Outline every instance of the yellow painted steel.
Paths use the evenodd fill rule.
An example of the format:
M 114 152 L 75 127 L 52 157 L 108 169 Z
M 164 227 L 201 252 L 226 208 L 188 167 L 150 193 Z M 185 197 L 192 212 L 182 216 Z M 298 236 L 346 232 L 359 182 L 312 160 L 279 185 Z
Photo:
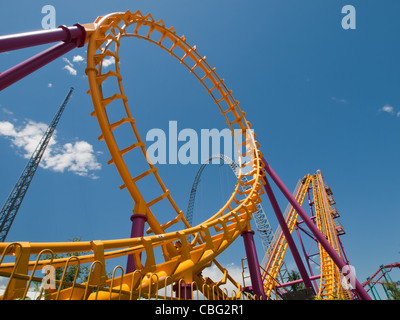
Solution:
M 307 175 L 301 180 L 300 180 L 293 193 L 301 206 L 309 189 L 312 189 L 316 225 L 338 254 L 342 257 L 342 253 L 340 249 L 337 230 L 338 222 L 334 220 L 332 212 L 333 208 L 330 204 L 321 172 L 319 170 L 313 175 Z M 321 276 L 318 288 L 317 298 L 326 300 L 337 299 L 351 299 L 351 295 L 349 289 L 342 285 L 341 273 L 333 261 L 321 245 L 318 244 L 320 259 Z M 262 262 L 265 267 L 263 269 L 264 289 L 267 298 L 271 300 L 273 293 L 277 299 L 276 293 L 277 277 L 283 261 L 288 246 L 284 235 L 279 227 Z M 292 233 L 297 222 L 298 215 L 291 205 L 289 205 L 284 215 L 290 232 Z
M 339 245 L 338 237 L 336 229 L 336 225 L 333 219 L 331 206 L 329 202 L 321 172 L 318 170 L 316 174 L 312 176 L 312 184 L 316 222 L 319 229 L 323 234 L 341 258 L 342 254 Z M 322 299 L 346 299 L 350 298 L 350 294 L 347 289 L 343 288 L 341 280 L 340 271 L 333 261 L 321 245 L 319 243 L 321 274 L 318 297 Z
M 244 294 L 239 283 L 215 259 L 236 240 L 241 232 L 250 228 L 250 221 L 260 202 L 263 191 L 263 165 L 261 153 L 250 123 L 222 79 L 198 52 L 196 46 L 189 45 L 184 36 L 179 36 L 173 27 L 167 28 L 162 20 L 156 21 L 150 14 L 144 15 L 138 10 L 134 13 L 127 11 L 107 15 L 96 19 L 94 23 L 84 25 L 87 32 L 87 73 L 94 110 L 92 114 L 98 121 L 101 131 L 99 139 L 105 142 L 111 156 L 109 164 L 115 165 L 123 183 L 119 188 L 127 190 L 133 201 L 133 214 L 146 215 L 151 235 L 136 238 L 53 243 L 34 243 L 28 242 L 0 243 L 0 276 L 8 279 L 0 299 L 25 299 L 35 283 L 42 283 L 46 276 L 36 274 L 47 267 L 64 268 L 61 278 L 55 280 L 55 287 L 42 287 L 38 292 L 38 299 L 76 300 L 85 299 L 89 300 L 184 299 L 181 287 L 189 284 L 191 297 L 199 299 L 258 299 L 254 295 Z M 197 226 L 190 226 L 173 199 L 172 193 L 163 182 L 157 170 L 148 157 L 145 143 L 140 136 L 124 90 L 120 66 L 119 50 L 123 42 L 130 38 L 138 38 L 158 46 L 178 61 L 200 82 L 217 105 L 231 131 L 238 153 L 239 172 L 233 193 L 223 207 Z M 321 173 L 313 175 L 308 175 L 300 182 L 294 194 L 301 206 L 312 183 L 317 226 L 340 255 L 336 229 Z M 269 299 L 276 288 L 276 278 L 288 246 L 282 232 L 279 228 L 265 258 L 263 277 L 265 293 Z M 350 297 L 349 292 L 341 287 L 339 272 L 331 259 L 320 245 L 321 275 L 319 297 L 323 299 Z M 133 255 L 136 268 L 134 272 L 126 274 L 121 266 L 116 266 L 110 275 L 105 268 L 107 260 Z M 133 174 L 126 163 L 125 156 L 139 150 L 134 160 L 146 167 L 142 172 Z M 160 193 L 155 191 L 150 199 L 142 195 L 145 191 L 140 182 L 151 178 L 156 180 Z M 202 275 L 202 271 L 214 263 L 222 274 L 221 280 L 216 282 Z M 155 209 L 160 202 L 170 207 L 176 216 L 166 223 L 159 223 L 163 211 Z M 299 214 L 289 205 L 285 217 L 289 229 L 292 233 Z M 119 144 L 120 128 L 128 129 L 133 136 L 128 145 Z M 79 282 L 77 275 L 84 264 L 89 267 L 88 279 Z M 66 279 L 66 270 L 73 266 L 77 267 L 73 281 Z M 103 68 L 104 60 L 112 58 L 116 61 L 112 70 Z M 110 122 L 110 113 L 119 108 L 122 112 L 119 118 Z M 229 281 L 236 288 L 230 292 L 220 287 Z M 182 224 L 178 231 L 167 231 L 172 225 Z M 56 254 L 72 254 L 72 257 L 57 258 Z M 114 92 L 104 95 L 105 89 L 114 88 Z M 174 296 L 174 284 L 178 287 L 178 295 Z M 156 250 L 162 250 L 162 255 L 156 254 Z
M 334 209 L 330 203 L 321 171 L 318 170 L 314 175 L 307 174 L 303 179 L 299 181 L 293 194 L 301 206 L 309 189 L 312 189 L 316 225 L 338 254 L 342 258 L 342 253 L 340 249 L 337 230 L 340 223 L 334 220 L 332 213 Z M 320 258 L 321 272 L 320 282 L 318 288 L 317 298 L 326 300 L 337 299 L 351 299 L 351 294 L 348 287 L 346 289 L 346 283 L 342 284 L 341 274 L 336 265 L 321 245 L 318 244 Z M 263 260 L 263 273 L 264 289 L 267 299 L 272 299 L 274 294 L 277 299 L 276 290 L 278 273 L 282 265 L 283 261 L 288 245 L 281 229 L 278 228 Z M 286 223 L 291 234 L 297 222 L 298 214 L 289 204 L 284 215 Z
M 8 283 L 1 299 L 24 299 L 32 281 L 42 280 L 33 273 L 49 265 L 56 267 L 90 264 L 88 281 L 79 284 L 75 279 L 71 284 L 63 278 L 56 280 L 57 289 L 46 289 L 39 294 L 46 299 L 125 299 L 155 298 L 173 299 L 171 290 L 167 290 L 174 283 L 186 282 L 193 283 L 192 289 L 211 299 L 237 299 L 241 297 L 240 285 L 224 270 L 222 280 L 216 283 L 201 276 L 201 271 L 213 263 L 219 266 L 215 258 L 227 248 L 248 227 L 252 215 L 257 209 L 256 205 L 261 202 L 263 165 L 260 151 L 250 124 L 226 85 L 206 61 L 206 57 L 198 54 L 196 46 L 189 46 L 184 36 L 178 36 L 173 27 L 168 29 L 162 20 L 156 21 L 150 14 L 144 15 L 139 11 L 132 13 L 128 11 L 97 18 L 94 23 L 84 25 L 88 35 L 87 62 L 86 72 L 94 108 L 93 116 L 97 119 L 102 133 L 99 139 L 105 141 L 111 156 L 109 163 L 115 165 L 123 181 L 120 188 L 128 191 L 134 203 L 133 213 L 146 215 L 150 230 L 154 235 L 131 239 L 54 243 L 1 243 L 2 259 L 0 263 L 0 276 L 8 277 Z M 234 191 L 224 206 L 204 222 L 196 226 L 190 226 L 173 199 L 171 191 L 167 188 L 147 155 L 145 144 L 140 136 L 124 90 L 120 69 L 119 50 L 124 40 L 131 37 L 145 40 L 163 49 L 188 69 L 206 89 L 218 106 L 232 133 L 238 154 L 240 170 Z M 106 260 L 133 254 L 137 271 L 125 275 L 119 265 L 110 278 L 106 275 Z M 160 201 L 166 201 L 176 214 L 176 218 L 162 225 L 158 222 L 157 214 L 153 209 Z M 141 173 L 133 176 L 123 157 L 134 150 L 140 150 L 141 156 L 134 158 L 149 167 Z M 151 177 L 156 179 L 162 194 L 155 194 L 152 200 L 145 200 L 139 181 Z M 53 254 L 83 252 L 88 253 L 72 259 L 64 258 L 45 260 L 31 258 L 44 250 Z M 131 129 L 134 139 L 129 146 L 120 146 L 116 139 L 120 127 Z M 218 287 L 229 279 L 239 290 L 231 295 Z M 109 111 L 120 106 L 124 112 L 118 120 L 110 123 Z M 107 96 L 103 95 L 105 85 L 113 81 L 118 83 L 117 91 Z M 104 71 L 103 64 L 105 58 L 115 59 L 114 70 Z M 169 232 L 165 230 L 175 223 L 183 223 L 181 231 Z M 14 262 L 2 262 L 5 256 L 17 257 Z M 163 254 L 160 258 L 155 253 L 155 248 L 161 248 Z M 158 292 L 165 288 L 165 295 L 161 298 Z M 145 259 L 141 262 L 140 253 L 145 253 Z M 243 176 L 248 178 L 244 189 Z M 116 270 L 122 271 L 122 275 L 116 275 Z M 184 54 L 179 55 L 177 48 Z
M 288 245 L 282 230 L 279 227 L 272 241 L 264 259 L 263 262 L 266 261 L 262 276 L 264 280 L 264 290 L 267 298 L 269 299 L 274 291 L 276 284 L 276 280 L 284 258 Z M 311 178 L 312 177 L 308 175 L 303 178 L 304 179 L 299 181 L 294 193 L 296 200 L 302 205 L 306 196 Z M 286 223 L 291 235 L 297 222 L 298 214 L 290 204 L 284 214 Z

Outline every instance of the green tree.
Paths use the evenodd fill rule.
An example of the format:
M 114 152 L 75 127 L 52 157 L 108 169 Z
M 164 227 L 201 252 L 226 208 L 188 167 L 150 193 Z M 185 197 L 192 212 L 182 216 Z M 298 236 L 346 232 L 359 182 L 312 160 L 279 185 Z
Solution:
M 299 272 L 295 270 L 291 270 L 288 275 L 288 282 L 289 282 L 301 279 L 300 274 Z M 298 284 L 294 284 L 290 285 L 292 291 L 297 291 L 305 288 L 303 283 L 296 283 Z
M 75 282 L 80 283 L 87 281 L 89 273 L 89 266 L 80 264 L 79 267 L 76 263 L 75 265 L 69 265 L 66 271 L 64 276 L 63 281 L 71 283 Z M 56 254 L 50 255 L 52 254 L 47 254 L 43 255 L 44 259 L 49 260 L 53 257 L 53 261 L 57 259 L 73 257 L 74 256 L 79 257 L 79 256 L 87 254 L 87 252 L 73 252 L 71 253 Z M 55 280 L 61 280 L 64 272 L 65 266 L 59 267 L 55 269 Z M 69 239 L 69 241 L 74 242 L 82 241 L 80 237 L 74 237 L 73 239 Z M 70 262 L 74 262 L 73 260 Z M 62 287 L 65 288 L 65 286 Z M 75 279 L 76 276 L 76 281 Z
M 394 282 L 385 281 L 384 284 L 383 284 L 391 297 L 391 300 L 400 300 L 400 291 L 399 284 Z

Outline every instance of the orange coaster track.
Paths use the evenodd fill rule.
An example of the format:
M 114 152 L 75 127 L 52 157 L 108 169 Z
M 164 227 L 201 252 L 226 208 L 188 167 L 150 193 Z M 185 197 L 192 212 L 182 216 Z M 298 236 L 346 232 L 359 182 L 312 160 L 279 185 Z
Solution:
M 25 299 L 35 283 L 43 283 L 38 299 L 183 299 L 188 297 L 214 299 L 239 299 L 243 297 L 240 286 L 215 259 L 242 234 L 249 235 L 251 215 L 258 210 L 264 188 L 270 193 L 266 173 L 275 178 L 275 183 L 280 182 L 261 154 L 250 123 L 222 79 L 198 52 L 196 46 L 189 45 L 184 36 L 178 36 L 173 27 L 167 28 L 162 20 L 156 21 L 150 14 L 142 15 L 140 11 L 133 13 L 127 11 L 100 17 L 93 23 L 71 28 L 61 27 L 54 34 L 66 34 L 66 41 L 82 33 L 87 44 L 87 73 L 94 110 L 91 115 L 97 118 L 102 134 L 98 139 L 105 142 L 111 157 L 108 163 L 115 166 L 122 179 L 121 189 L 126 189 L 133 201 L 133 217 L 145 217 L 149 227 L 147 236 L 113 240 L 51 243 L 36 243 L 26 242 L 0 243 L 0 277 L 5 277 L 7 281 L 1 299 Z M 133 113 L 124 90 L 120 66 L 120 47 L 126 38 L 139 38 L 158 46 L 178 61 L 201 83 L 218 107 L 230 129 L 236 147 L 238 168 L 236 185 L 228 201 L 216 212 L 210 212 L 209 218 L 197 226 L 191 226 L 173 199 L 171 191 L 167 188 L 147 153 L 145 143 L 140 137 Z M 344 265 L 338 243 L 337 232 L 338 228 L 333 219 L 333 210 L 330 204 L 321 173 L 312 176 L 308 174 L 292 195 L 281 182 L 279 187 L 291 204 L 285 216 L 290 235 L 293 231 L 299 214 L 318 240 L 321 263 L 321 273 L 318 297 L 328 299 L 333 297 L 350 298 L 350 293 L 341 284 L 339 265 Z M 287 241 L 279 228 L 264 261 L 263 283 L 260 276 L 259 283 L 267 299 L 276 287 L 276 278 L 287 248 Z M 106 261 L 115 258 L 133 256 L 135 271 L 126 273 L 123 267 L 117 265 L 110 274 L 106 269 Z M 312 187 L 318 231 L 301 206 L 307 193 Z M 223 275 L 219 283 L 203 277 L 202 271 L 214 263 Z M 81 37 L 75 43 L 57 44 L 51 54 L 62 54 L 76 47 L 84 45 Z M 62 268 L 63 272 L 55 281 L 53 286 L 46 286 L 49 274 L 44 275 L 41 271 L 51 272 L 52 268 Z M 0 89 L 19 79 L 8 71 L 0 74 Z M 105 59 L 115 59 L 114 70 L 106 71 L 103 67 Z M 79 271 L 86 264 L 89 269 L 86 279 L 78 281 Z M 173 212 L 173 219 L 164 223 L 158 222 L 165 216 L 166 208 Z M 231 293 L 219 287 L 229 281 L 236 287 Z M 76 270 L 73 279 L 66 279 L 67 270 L 72 267 Z M 129 168 L 127 158 L 134 154 L 134 168 Z M 5 42 L 14 44 L 12 50 L 21 48 L 6 37 Z M 356 284 L 364 299 L 368 299 L 368 295 Z M 43 65 L 42 60 L 36 59 L 36 69 Z M 151 180 L 156 187 L 148 188 L 145 184 Z M 253 261 L 252 266 L 258 267 L 258 261 Z M 178 231 L 170 231 L 173 224 Z M 26 46 L 38 45 L 33 42 Z M 0 52 L 4 49 L 4 40 Z
M 342 257 L 342 252 L 339 244 L 340 224 L 335 218 L 335 209 L 331 203 L 321 172 L 319 170 L 313 175 L 307 174 L 303 179 L 299 181 L 293 194 L 300 205 L 302 205 L 309 190 L 311 190 L 313 197 L 313 203 L 315 214 L 316 225 L 338 254 Z M 318 243 L 318 250 L 320 258 L 320 263 L 321 275 L 316 296 L 321 299 L 332 299 L 336 298 L 345 299 L 351 299 L 351 294 L 348 287 L 342 285 L 342 280 L 340 271 L 334 262 L 322 246 Z M 263 281 L 266 297 L 270 298 L 276 289 L 277 283 L 276 279 L 288 246 L 287 240 L 279 226 L 262 263 L 265 267 L 263 271 Z M 298 221 L 298 214 L 290 204 L 287 209 L 284 215 L 286 223 L 291 234 L 292 234 Z
M 188 44 L 184 36 L 178 36 L 173 28 L 167 28 L 162 20 L 155 21 L 150 14 L 144 16 L 139 11 L 132 13 L 128 11 L 100 17 L 92 24 L 85 25 L 88 40 L 87 73 L 94 110 L 93 114 L 97 119 L 103 135 L 98 138 L 105 141 L 111 156 L 109 163 L 115 165 L 123 181 L 120 189 L 127 189 L 134 203 L 134 214 L 146 215 L 153 236 L 119 240 L 59 243 L 0 243 L 3 254 L 0 263 L 0 275 L 9 279 L 2 299 L 25 298 L 32 281 L 38 281 L 35 272 L 50 264 L 55 267 L 78 265 L 85 263 L 91 264 L 88 281 L 83 283 L 66 283 L 64 279 L 57 280 L 58 290 L 47 290 L 46 299 L 136 299 L 142 296 L 153 297 L 160 289 L 166 288 L 163 298 L 167 298 L 167 286 L 180 282 L 191 283 L 192 290 L 200 290 L 208 298 L 228 298 L 228 292 L 219 290 L 218 286 L 230 279 L 238 288 L 230 298 L 240 298 L 240 287 L 215 260 L 242 232 L 250 227 L 249 222 L 263 192 L 261 154 L 245 115 L 223 81 L 208 64 L 205 57 L 198 54 L 196 47 Z M 238 154 L 240 170 L 235 189 L 227 203 L 207 220 L 196 226 L 190 226 L 172 198 L 171 192 L 164 184 L 155 167 L 147 156 L 145 145 L 139 134 L 124 91 L 119 62 L 119 50 L 124 38 L 131 37 L 142 39 L 159 46 L 185 66 L 202 84 L 218 106 L 232 133 L 238 152 L 245 148 L 244 154 Z M 117 266 L 111 278 L 106 275 L 105 260 L 131 254 L 135 257 L 136 272 L 123 274 L 123 267 Z M 143 163 L 149 167 L 142 172 L 133 176 L 123 157 L 135 149 L 141 151 Z M 176 213 L 176 218 L 164 224 L 160 224 L 153 209 L 162 201 L 167 202 Z M 202 279 L 201 270 L 215 262 L 224 275 L 220 283 L 215 284 L 209 279 Z M 144 190 L 140 186 L 141 180 L 154 178 L 162 191 L 148 200 L 143 196 Z M 121 128 L 130 128 L 133 139 L 127 147 L 117 144 L 117 137 Z M 77 257 L 57 259 L 43 259 L 44 253 L 51 254 L 85 252 L 89 254 Z M 102 66 L 104 58 L 115 58 L 115 70 L 104 72 Z M 108 96 L 103 96 L 103 85 L 117 81 L 116 92 Z M 117 108 L 123 111 L 123 115 L 115 122 L 109 123 L 109 113 Z M 179 222 L 184 223 L 181 231 L 168 233 L 166 229 Z M 15 262 L 2 262 L 6 255 L 15 255 Z M 159 246 L 163 251 L 161 262 L 154 252 Z M 246 191 L 241 191 L 244 181 L 246 175 Z M 115 276 L 120 268 L 122 276 Z M 38 255 L 36 260 L 32 260 L 32 255 Z M 243 156 L 250 160 L 243 163 Z M 142 252 L 145 256 L 141 262 Z

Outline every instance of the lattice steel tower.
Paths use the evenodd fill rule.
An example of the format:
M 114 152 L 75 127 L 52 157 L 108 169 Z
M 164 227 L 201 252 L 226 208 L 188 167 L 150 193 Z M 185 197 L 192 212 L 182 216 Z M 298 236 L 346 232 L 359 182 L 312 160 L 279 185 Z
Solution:
M 239 165 L 234 161 L 228 157 L 224 155 L 219 154 L 217 155 L 213 155 L 202 164 L 197 173 L 194 181 L 192 187 L 189 198 L 188 206 L 186 214 L 186 218 L 190 225 L 192 225 L 194 210 L 194 206 L 197 190 L 200 180 L 202 173 L 207 165 L 214 159 L 219 159 L 223 160 L 223 163 L 229 165 L 235 175 L 238 177 L 239 173 Z M 256 206 L 258 210 L 253 213 L 254 221 L 256 225 L 256 228 L 260 237 L 262 246 L 266 255 L 270 248 L 273 244 L 273 233 L 272 228 L 263 209 L 261 204 L 257 204 Z M 288 274 L 286 263 L 283 261 L 279 269 L 278 280 L 282 283 L 287 282 Z M 241 178 L 243 182 L 247 182 L 248 180 L 247 176 L 242 176 Z M 244 190 L 251 187 L 244 184 Z
M 212 156 L 203 163 L 197 173 L 191 189 L 186 216 L 186 218 L 190 225 L 192 225 L 195 199 L 197 191 L 198 186 L 200 182 L 200 178 L 205 167 L 214 159 L 219 159 L 223 160 L 223 164 L 227 164 L 232 170 L 234 174 L 238 177 L 239 175 L 239 165 L 234 161 L 228 157 L 224 155 L 219 154 Z M 261 239 L 261 241 L 264 251 L 268 251 L 267 250 L 272 240 L 273 232 L 261 204 L 257 204 L 256 206 L 258 210 L 253 214 L 256 227 Z M 247 182 L 248 180 L 246 176 L 242 176 L 241 178 L 243 182 Z M 244 190 L 246 190 L 249 186 L 244 185 Z
M 53 119 L 32 155 L 5 203 L 2 208 L 0 214 L 0 241 L 4 242 L 26 193 L 32 180 L 38 166 L 48 144 L 57 125 L 66 106 L 74 88 L 70 88 L 68 93 Z

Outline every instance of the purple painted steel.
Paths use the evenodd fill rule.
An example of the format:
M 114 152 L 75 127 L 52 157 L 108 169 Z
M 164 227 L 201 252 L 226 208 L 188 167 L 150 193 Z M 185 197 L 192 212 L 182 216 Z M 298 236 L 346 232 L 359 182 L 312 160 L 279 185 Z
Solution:
M 187 300 L 192 300 L 192 283 L 186 283 L 182 282 L 184 283 L 180 283 L 180 289 L 178 283 L 174 284 L 173 289 L 177 298 Z M 195 290 L 196 289 L 194 283 L 193 286 L 193 290 Z
M 300 283 L 304 282 L 303 281 L 303 279 L 298 279 L 300 280 L 296 280 L 289 282 L 281 284 L 279 284 L 275 287 L 279 288 L 288 286 Z M 314 275 L 316 276 L 312 276 L 311 275 L 310 280 L 314 281 L 320 278 L 322 276 L 320 275 Z
M 381 265 L 377 271 L 362 284 L 364 286 L 369 285 L 367 284 L 378 282 L 383 276 L 383 274 L 379 276 L 380 277 L 376 280 L 372 280 L 380 273 L 378 272 L 384 272 L 381 270 L 385 270 L 385 272 L 389 272 L 394 268 L 400 268 L 400 263 L 392 263 L 394 264 L 385 265 Z M 370 289 L 372 288 L 368 288 L 368 292 Z M 388 270 L 385 269 L 390 269 Z
M 140 214 L 133 214 L 131 217 L 132 225 L 131 234 L 131 238 L 142 237 L 143 237 L 144 233 L 144 229 L 145 223 L 147 219 L 146 215 Z M 130 273 L 135 271 L 136 269 L 135 263 L 134 261 L 134 257 L 131 253 L 131 255 L 128 255 L 126 273 Z
M 75 48 L 85 45 L 86 32 L 84 27 L 80 25 L 76 25 L 73 27 L 68 28 L 63 26 L 57 29 L 40 32 L 27 33 L 0 37 L 0 52 L 9 51 L 46 43 L 54 42 L 54 39 L 63 39 L 64 41 L 57 44 L 48 49 L 5 71 L 0 74 L 0 91 L 11 85 L 56 59 Z
M 304 256 L 305 256 L 308 268 L 311 276 L 310 279 L 314 278 L 314 274 L 310 263 L 311 258 L 310 253 L 313 243 L 318 241 L 313 237 L 313 235 L 312 234 L 306 231 L 299 225 L 303 223 L 303 221 L 297 221 L 295 227 L 298 238 L 303 251 Z M 313 240 L 313 242 L 310 249 L 308 253 L 306 252 L 302 238 L 300 234 L 299 229 L 301 230 Z M 316 217 L 314 216 L 313 207 L 314 202 L 312 200 L 311 202 L 310 191 L 311 190 L 313 189 L 309 187 L 307 191 L 308 202 L 310 211 L 310 218 L 315 224 L 315 221 Z M 318 285 L 316 281 L 317 280 L 313 280 L 314 290 L 317 291 L 318 289 Z
M 266 298 L 264 290 L 263 285 L 262 279 L 260 271 L 259 263 L 253 236 L 255 231 L 251 230 L 246 230 L 241 233 L 242 238 L 243 237 L 246 254 L 248 262 L 249 271 L 252 284 L 253 292 L 255 294 L 260 298 L 261 296 L 264 300 Z
M 336 237 L 338 238 L 338 241 L 342 252 L 344 257 L 345 262 L 348 264 L 350 264 L 350 263 L 345 250 L 344 251 L 344 247 L 340 238 L 340 236 Z
M 301 248 L 302 248 L 304 257 L 305 257 L 309 272 L 310 272 L 310 282 L 314 276 L 314 275 L 310 262 L 310 257 L 308 253 L 306 252 L 303 241 L 300 234 L 298 224 L 296 223 L 295 227 L 296 233 L 297 233 Z M 313 280 L 314 290 L 314 292 L 318 290 L 318 286 L 315 280 Z
M 317 227 L 308 216 L 304 210 L 293 196 L 267 162 L 263 156 L 264 168 L 266 172 L 270 176 L 281 191 L 306 224 L 307 226 L 317 239 L 332 259 L 339 269 L 341 273 L 344 267 L 348 266 L 332 247 L 324 236 Z M 371 298 L 363 287 L 355 277 L 353 273 L 352 275 L 355 280 L 355 289 L 360 299 L 368 300 L 372 300 Z M 350 267 L 349 273 L 343 275 L 348 277 L 352 272 Z
M 72 27 L 61 26 L 56 29 L 44 30 L 37 31 L 10 35 L 0 36 L 0 52 L 4 52 L 46 44 L 55 42 L 62 41 L 67 43 L 73 41 L 77 41 L 77 46 L 80 47 L 84 45 L 86 36 L 86 32 L 84 27 L 78 24 L 77 24 Z
M 263 177 L 264 183 L 264 187 L 268 196 L 282 231 L 285 237 L 287 243 L 290 249 L 298 269 L 306 287 L 314 289 L 311 282 L 308 274 L 293 239 L 289 229 L 287 226 L 285 219 L 281 211 L 278 203 L 266 176 Z
M 70 43 L 60 43 L 38 54 L 15 66 L 0 74 L 0 91 L 4 89 L 23 78 L 44 66 L 54 60 L 75 48 L 77 46 L 72 42 Z

